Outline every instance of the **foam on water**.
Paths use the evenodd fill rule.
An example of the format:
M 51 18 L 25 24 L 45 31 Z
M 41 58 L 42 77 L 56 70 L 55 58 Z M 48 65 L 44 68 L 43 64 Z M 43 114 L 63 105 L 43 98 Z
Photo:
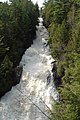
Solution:
M 21 80 L 19 84 L 12 88 L 13 89 L 9 92 L 3 97 L 2 98 L 0 102 L 0 120 L 44 120 L 47 118 L 47 114 L 48 106 L 51 110 L 51 98 L 52 98 L 58 101 L 58 94 L 55 87 L 53 80 L 53 77 L 52 72 L 51 72 L 54 60 L 50 54 L 49 46 L 47 45 L 48 33 L 46 29 L 42 24 L 43 20 L 42 18 L 39 18 L 40 24 L 39 22 L 39 26 L 37 26 L 37 37 L 34 41 L 33 45 L 28 49 L 25 52 L 20 63 L 23 67 L 23 71 Z

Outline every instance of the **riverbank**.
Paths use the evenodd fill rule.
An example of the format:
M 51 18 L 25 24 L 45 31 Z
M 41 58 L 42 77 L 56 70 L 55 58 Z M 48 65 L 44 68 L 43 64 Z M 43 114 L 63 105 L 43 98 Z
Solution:
M 22 73 L 22 66 L 19 66 L 19 64 L 21 60 L 22 56 L 27 48 L 28 48 L 33 44 L 33 40 L 36 36 L 36 26 L 39 13 L 38 7 L 37 3 L 35 6 L 32 2 L 33 1 L 19 1 L 15 0 L 17 1 L 11 1 L 9 5 L 8 2 L 0 2 L 0 97 L 1 97 L 12 88 L 12 87 L 20 82 L 20 78 Z

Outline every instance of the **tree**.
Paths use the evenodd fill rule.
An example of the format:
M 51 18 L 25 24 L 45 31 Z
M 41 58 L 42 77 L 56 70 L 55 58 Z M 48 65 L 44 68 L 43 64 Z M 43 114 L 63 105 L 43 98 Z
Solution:
M 16 81 L 15 83 L 17 84 L 17 81 L 15 77 L 13 74 L 15 73 L 15 69 L 19 63 L 23 54 L 27 47 L 28 48 L 33 42 L 34 37 L 35 39 L 36 31 L 36 26 L 39 13 L 38 6 L 39 5 L 35 5 L 29 0 L 10 0 L 11 3 L 9 5 L 7 2 L 3 3 L 0 3 L 0 37 L 0 97 L 7 91 L 11 89 L 11 88 L 14 84 L 14 81 Z
M 60 103 L 55 103 L 55 105 L 52 112 L 55 114 L 52 114 L 51 115 L 51 119 L 54 120 L 80 120 L 80 114 L 79 116 L 80 110 L 80 94 L 79 96 L 80 90 L 80 81 L 79 83 L 80 76 L 79 72 L 80 70 L 80 46 L 79 48 L 80 44 L 80 20 L 79 15 L 80 17 L 80 7 L 79 2 L 80 4 L 80 0 L 59 0 L 51 1 L 53 0 L 48 0 L 48 1 L 45 5 L 45 6 L 43 10 L 43 16 L 45 24 L 48 28 L 49 34 L 50 35 L 49 42 L 52 55 L 56 60 L 56 73 L 57 73 L 54 79 L 56 84 L 57 81 L 57 86 L 58 91 L 60 94 Z M 54 112 L 55 110 L 55 113 Z

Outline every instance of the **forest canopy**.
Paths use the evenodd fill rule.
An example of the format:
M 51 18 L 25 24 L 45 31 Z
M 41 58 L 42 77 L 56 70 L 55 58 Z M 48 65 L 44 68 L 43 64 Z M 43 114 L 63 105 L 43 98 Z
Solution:
M 48 28 L 49 34 L 50 35 L 49 42 L 52 55 L 57 62 L 56 63 L 56 70 L 55 68 L 56 74 L 54 80 L 57 87 L 58 91 L 60 94 L 60 103 L 56 103 L 55 107 L 53 108 L 53 112 L 55 108 L 56 113 L 51 115 L 51 120 L 80 120 L 80 0 L 48 0 L 48 1 L 44 3 L 43 15 L 44 21 L 45 26 Z
M 37 21 L 39 14 L 38 4 L 35 4 L 35 6 L 31 0 L 10 0 L 10 4 L 9 4 L 6 2 L 2 3 L 1 1 L 0 4 L 0 97 L 7 91 L 11 89 L 12 85 L 16 84 L 17 82 L 15 76 L 15 70 L 20 61 L 23 54 L 27 47 L 28 48 L 33 42 L 34 37 L 35 39 L 36 33 L 36 27 Z

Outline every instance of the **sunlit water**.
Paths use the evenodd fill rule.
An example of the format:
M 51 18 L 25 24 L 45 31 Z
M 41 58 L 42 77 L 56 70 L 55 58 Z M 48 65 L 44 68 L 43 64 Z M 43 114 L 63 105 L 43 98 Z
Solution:
M 51 72 L 54 60 L 50 54 L 49 47 L 47 44 L 48 34 L 47 30 L 46 29 L 43 25 L 42 22 L 43 22 L 42 18 L 39 18 L 40 24 L 39 22 L 39 26 L 37 26 L 37 36 L 30 48 L 26 50 L 24 55 L 23 56 L 21 61 L 20 64 L 23 65 L 23 71 L 21 80 L 19 84 L 12 88 L 13 89 L 9 92 L 3 97 L 2 98 L 0 102 L 0 120 L 46 120 L 47 116 L 47 110 L 50 109 L 51 109 L 51 103 L 52 99 L 59 101 L 58 100 L 58 94 L 55 88 L 53 81 L 53 77 L 52 72 Z

